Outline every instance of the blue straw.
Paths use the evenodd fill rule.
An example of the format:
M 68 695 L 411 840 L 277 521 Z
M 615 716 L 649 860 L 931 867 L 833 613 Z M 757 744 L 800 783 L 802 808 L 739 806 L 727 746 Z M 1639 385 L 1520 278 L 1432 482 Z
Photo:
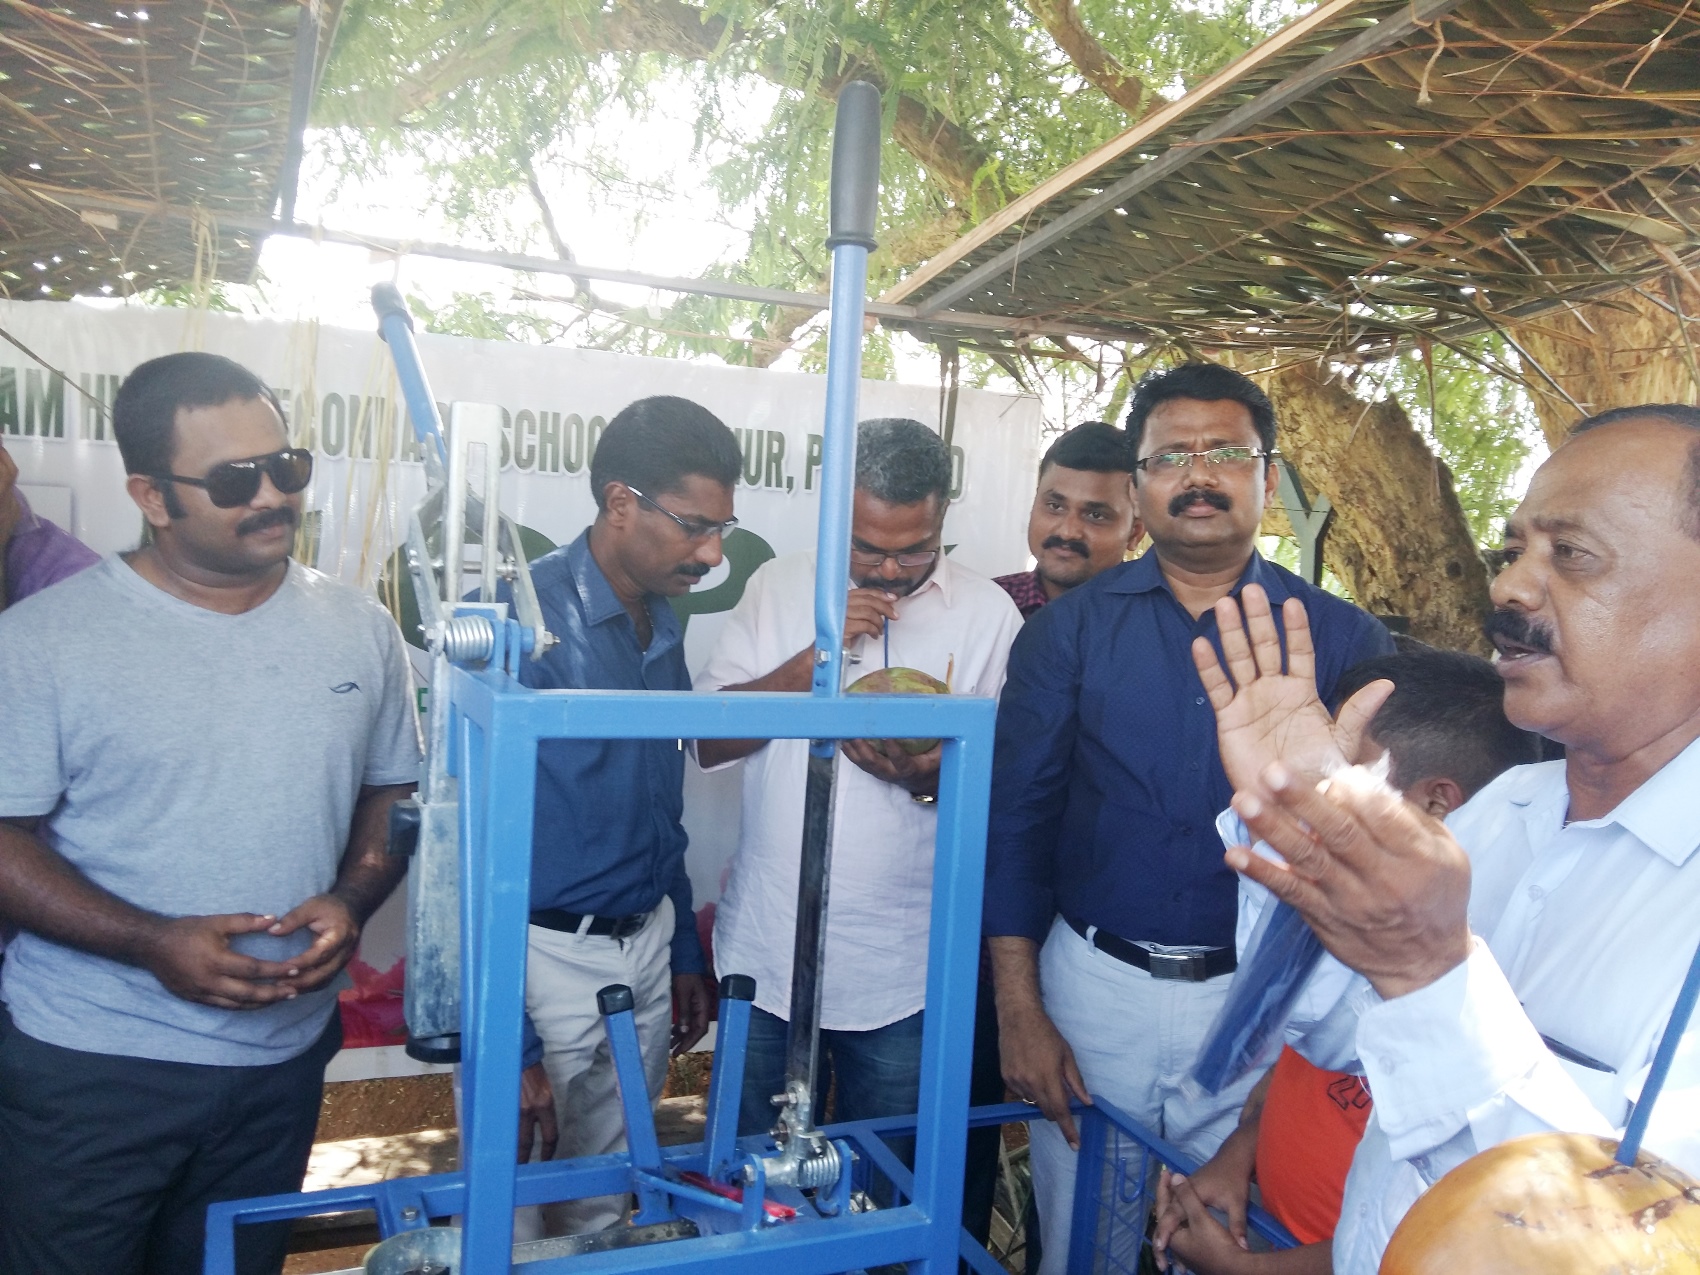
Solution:
M 883 623 L 884 659 L 884 667 L 890 668 L 889 631 L 890 618 L 886 617 Z
M 1653 1107 L 1666 1080 L 1681 1038 L 1685 1032 L 1700 993 L 1700 949 L 1697 949 L 1677 998 L 1645 1083 L 1632 1111 L 1616 1156 L 1618 1162 L 1627 1166 L 1634 1165 L 1649 1122 Z

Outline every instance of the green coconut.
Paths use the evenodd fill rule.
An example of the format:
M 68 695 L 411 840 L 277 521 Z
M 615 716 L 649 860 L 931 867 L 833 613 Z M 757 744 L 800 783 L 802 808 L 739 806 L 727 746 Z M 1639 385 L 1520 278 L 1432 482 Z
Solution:
M 920 670 L 904 667 L 893 667 L 872 671 L 858 679 L 847 688 L 847 693 L 873 694 L 949 694 L 949 688 L 945 683 Z M 926 739 L 908 739 L 895 741 L 908 755 L 919 755 L 930 751 L 941 742 L 938 738 Z M 874 741 L 877 748 L 885 754 L 885 741 Z

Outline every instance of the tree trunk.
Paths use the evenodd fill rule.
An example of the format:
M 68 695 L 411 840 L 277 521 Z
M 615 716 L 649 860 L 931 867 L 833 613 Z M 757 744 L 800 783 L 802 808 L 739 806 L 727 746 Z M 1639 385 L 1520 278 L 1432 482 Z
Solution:
M 1511 329 L 1515 340 L 1548 376 L 1529 368 L 1527 379 L 1544 436 L 1552 448 L 1563 442 L 1572 426 L 1585 416 L 1618 407 L 1647 403 L 1694 403 L 1700 379 L 1696 372 L 1694 350 L 1687 344 L 1673 309 L 1678 301 L 1689 321 L 1689 339 L 1700 341 L 1700 326 L 1693 317 L 1700 308 L 1700 286 L 1679 290 L 1674 275 L 1591 302 L 1558 307 Z
M 1406 617 L 1413 637 L 1440 647 L 1487 652 L 1479 626 L 1489 607 L 1487 572 L 1454 491 L 1450 474 L 1395 400 L 1368 405 L 1311 362 L 1283 370 L 1265 381 L 1279 422 L 1278 447 L 1301 476 L 1308 492 L 1325 494 L 1335 509 L 1324 543 L 1323 560 L 1363 607 L 1375 614 Z

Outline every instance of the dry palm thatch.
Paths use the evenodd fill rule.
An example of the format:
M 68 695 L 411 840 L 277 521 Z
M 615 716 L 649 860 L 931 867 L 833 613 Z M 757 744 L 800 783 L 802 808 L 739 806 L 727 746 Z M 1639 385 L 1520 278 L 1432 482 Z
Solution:
M 1520 324 L 1574 302 L 1636 285 L 1665 299 L 1667 279 L 1691 271 L 1700 254 L 1700 8 L 1687 0 L 1328 0 L 1309 16 L 1008 208 L 919 270 L 883 299 L 916 303 L 921 314 L 950 308 L 1005 315 L 1007 343 L 1040 321 L 1182 349 L 1302 350 L 1373 360 L 1419 334 L 1445 341 Z M 1700 291 L 1687 296 L 1688 314 L 1700 307 Z M 971 343 L 975 332 L 946 332 Z
M 77 293 L 121 292 L 215 276 L 242 280 L 252 273 L 259 239 L 250 233 L 218 232 L 220 213 L 272 214 L 287 152 L 297 34 L 306 5 L 275 0 L 58 0 L 50 5 L 26 0 L 0 0 L 0 293 L 17 298 L 62 297 Z M 190 224 L 134 213 L 78 211 L 54 200 L 55 191 L 91 193 L 198 209 L 203 215 Z M 315 71 L 328 48 L 320 46 L 313 57 Z

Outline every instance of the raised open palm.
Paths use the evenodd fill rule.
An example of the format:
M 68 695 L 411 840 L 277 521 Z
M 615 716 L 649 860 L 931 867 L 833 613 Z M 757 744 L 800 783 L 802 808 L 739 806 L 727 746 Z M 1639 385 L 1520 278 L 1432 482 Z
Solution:
M 1193 658 L 1217 718 L 1219 749 L 1225 771 L 1236 792 L 1261 792 L 1260 777 L 1267 766 L 1279 761 L 1296 774 L 1319 780 L 1355 760 L 1364 730 L 1392 690 L 1392 683 L 1379 680 L 1363 688 L 1343 706 L 1337 719 L 1331 718 L 1316 691 L 1314 650 L 1304 605 L 1294 597 L 1284 602 L 1281 623 L 1287 641 L 1284 669 L 1281 638 L 1264 589 L 1248 584 L 1238 599 L 1224 598 L 1214 606 L 1227 666 L 1225 670 L 1207 638 L 1194 639 Z

